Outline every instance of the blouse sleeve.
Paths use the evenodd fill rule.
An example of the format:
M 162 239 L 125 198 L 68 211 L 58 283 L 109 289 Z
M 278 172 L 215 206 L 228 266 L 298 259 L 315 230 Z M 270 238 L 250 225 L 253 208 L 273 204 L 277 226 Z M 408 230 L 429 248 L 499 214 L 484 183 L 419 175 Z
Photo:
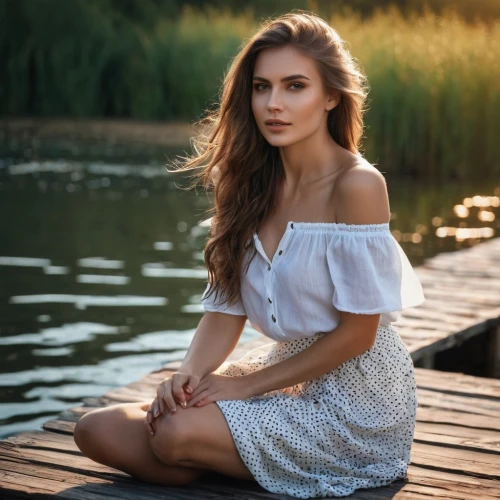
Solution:
M 221 295 L 220 292 L 216 303 L 215 299 L 215 292 L 212 293 L 210 297 L 207 298 L 206 296 L 210 287 L 210 283 L 208 283 L 206 288 L 203 293 L 201 302 L 203 307 L 205 311 L 216 312 L 221 312 L 230 314 L 235 315 L 246 315 L 246 311 L 240 296 L 237 301 L 230 306 L 226 303 L 222 305 Z
M 337 310 L 363 314 L 387 313 L 422 304 L 425 299 L 420 281 L 403 250 L 392 234 L 387 223 L 378 225 L 348 226 L 336 232 L 328 244 L 327 261 L 334 286 L 333 305 Z

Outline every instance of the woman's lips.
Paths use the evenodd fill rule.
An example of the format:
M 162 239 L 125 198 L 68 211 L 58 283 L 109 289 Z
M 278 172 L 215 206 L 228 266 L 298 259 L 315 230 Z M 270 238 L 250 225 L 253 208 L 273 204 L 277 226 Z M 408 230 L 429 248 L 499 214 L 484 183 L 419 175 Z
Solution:
M 270 131 L 274 132 L 278 132 L 282 131 L 287 127 L 291 125 L 289 124 L 280 124 L 276 125 L 266 124 L 266 126 Z

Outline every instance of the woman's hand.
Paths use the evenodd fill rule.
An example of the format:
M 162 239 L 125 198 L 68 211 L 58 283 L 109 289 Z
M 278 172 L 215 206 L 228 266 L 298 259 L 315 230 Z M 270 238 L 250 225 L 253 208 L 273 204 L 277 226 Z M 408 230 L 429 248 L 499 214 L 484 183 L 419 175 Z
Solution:
M 251 388 L 247 378 L 244 376 L 236 376 L 236 377 L 210 373 L 201 379 L 198 385 L 191 394 L 190 398 L 185 407 L 188 408 L 193 406 L 198 407 L 204 406 L 209 403 L 221 400 L 246 399 L 251 396 Z
M 187 401 L 192 397 L 192 393 L 196 388 L 200 382 L 200 377 L 186 371 L 178 370 L 158 384 L 157 389 L 157 395 L 151 404 L 148 411 L 144 422 L 151 435 L 155 434 L 154 421 L 161 413 L 167 414 L 169 410 L 175 413 L 177 404 L 179 404 L 186 408 Z

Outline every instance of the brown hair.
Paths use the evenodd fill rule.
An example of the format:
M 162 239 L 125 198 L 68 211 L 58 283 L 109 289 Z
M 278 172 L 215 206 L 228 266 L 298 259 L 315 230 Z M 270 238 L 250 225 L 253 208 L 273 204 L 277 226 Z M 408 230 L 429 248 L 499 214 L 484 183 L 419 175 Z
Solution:
M 204 259 L 211 285 L 208 296 L 215 291 L 226 297 L 222 303 L 232 304 L 240 298 L 240 273 L 247 248 L 254 245 L 253 235 L 274 208 L 275 193 L 283 172 L 279 149 L 269 144 L 262 135 L 254 119 L 251 106 L 253 72 L 257 56 L 264 49 L 290 45 L 316 60 L 326 91 L 338 90 L 341 96 L 339 104 L 329 112 L 327 119 L 328 130 L 334 140 L 345 149 L 357 154 L 363 131 L 363 108 L 368 92 L 367 80 L 346 48 L 338 33 L 316 14 L 297 9 L 288 13 L 263 22 L 257 32 L 246 42 L 232 61 L 224 79 L 218 108 L 194 125 L 201 126 L 200 134 L 191 140 L 196 154 L 184 158 L 185 162 L 177 172 L 199 168 L 203 170 L 194 176 L 194 187 L 201 182 L 205 189 L 214 187 L 214 207 L 207 212 L 213 213 L 209 235 L 204 251 Z M 252 260 L 256 252 L 254 247 Z

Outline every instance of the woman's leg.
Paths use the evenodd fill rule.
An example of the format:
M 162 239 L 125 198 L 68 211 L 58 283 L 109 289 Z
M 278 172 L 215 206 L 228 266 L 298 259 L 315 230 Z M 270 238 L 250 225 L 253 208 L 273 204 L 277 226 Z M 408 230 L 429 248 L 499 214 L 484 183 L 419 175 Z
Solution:
M 93 410 L 81 417 L 75 428 L 74 439 L 77 445 L 84 455 L 97 462 L 117 469 L 127 473 L 139 480 L 156 484 L 177 486 L 187 484 L 206 473 L 207 469 L 188 468 L 160 461 L 153 452 L 150 445 L 149 434 L 144 422 L 149 403 L 139 403 L 120 404 L 104 408 Z M 168 450 L 172 449 L 171 455 L 173 456 L 176 443 L 164 443 L 166 448 L 164 456 L 168 459 Z
M 237 449 L 229 427 L 224 415 L 218 405 L 212 402 L 203 406 L 184 408 L 178 404 L 176 414 L 159 415 L 155 422 L 156 432 L 154 436 L 148 435 L 152 451 L 160 461 L 196 469 L 209 470 L 236 478 L 255 481 L 255 479 L 241 458 Z M 168 446 L 173 441 L 177 442 L 175 447 Z

